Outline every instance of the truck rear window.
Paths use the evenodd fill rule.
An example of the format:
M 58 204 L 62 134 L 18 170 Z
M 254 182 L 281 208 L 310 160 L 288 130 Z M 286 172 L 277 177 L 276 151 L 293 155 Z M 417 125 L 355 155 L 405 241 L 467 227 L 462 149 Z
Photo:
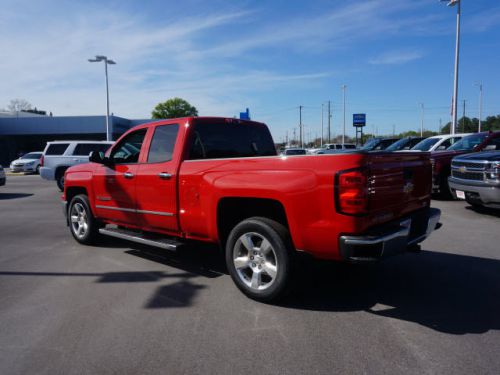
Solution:
M 50 144 L 45 153 L 45 155 L 61 155 L 65 152 L 69 145 L 69 143 L 59 143 L 55 144 Z
M 269 130 L 263 125 L 255 123 L 246 124 L 236 121 L 232 122 L 220 121 L 215 120 L 213 121 L 195 122 L 194 127 L 194 135 L 191 142 L 190 153 L 189 159 L 194 160 L 202 159 L 225 158 L 251 157 L 260 156 L 272 156 L 276 155 L 276 150 Z

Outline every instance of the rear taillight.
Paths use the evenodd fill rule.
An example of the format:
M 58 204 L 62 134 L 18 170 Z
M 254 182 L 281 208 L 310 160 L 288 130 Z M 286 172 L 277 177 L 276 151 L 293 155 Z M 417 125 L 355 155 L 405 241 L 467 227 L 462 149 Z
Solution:
M 367 169 L 354 169 L 352 170 L 346 170 L 337 173 L 335 179 L 335 198 L 337 210 L 341 213 L 351 215 L 362 215 L 368 212 L 367 176 Z
M 40 159 L 40 167 L 43 167 L 44 163 L 44 155 L 42 155 Z

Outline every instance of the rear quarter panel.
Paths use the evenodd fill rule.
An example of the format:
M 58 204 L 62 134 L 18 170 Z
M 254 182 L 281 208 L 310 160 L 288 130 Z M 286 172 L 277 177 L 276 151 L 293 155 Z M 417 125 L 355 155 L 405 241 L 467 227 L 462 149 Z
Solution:
M 302 156 L 283 156 L 252 158 L 185 161 L 181 166 L 179 176 L 179 207 L 180 225 L 183 232 L 190 238 L 216 242 L 218 238 L 217 227 L 217 207 L 220 200 L 225 197 L 258 198 L 272 199 L 281 203 L 285 210 L 291 235 L 297 249 L 303 249 L 322 257 L 336 257 L 331 250 L 336 249 L 336 234 L 348 228 L 355 231 L 358 224 L 355 218 L 335 213 L 334 188 L 334 176 L 336 171 L 361 165 L 363 158 L 361 154 L 334 155 Z

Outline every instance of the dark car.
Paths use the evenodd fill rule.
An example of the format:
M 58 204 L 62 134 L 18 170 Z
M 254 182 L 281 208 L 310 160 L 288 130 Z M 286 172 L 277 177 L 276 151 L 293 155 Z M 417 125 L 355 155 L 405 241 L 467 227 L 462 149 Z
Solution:
M 290 156 L 295 155 L 306 155 L 307 153 L 306 149 L 300 148 L 289 148 L 283 150 L 282 155 Z
M 400 151 L 409 150 L 420 142 L 426 138 L 427 137 L 405 137 L 395 142 L 385 149 L 385 151 Z
M 391 145 L 397 141 L 398 141 L 398 138 L 371 138 L 365 143 L 363 147 L 361 147 L 361 150 L 370 151 L 375 151 L 384 150 Z

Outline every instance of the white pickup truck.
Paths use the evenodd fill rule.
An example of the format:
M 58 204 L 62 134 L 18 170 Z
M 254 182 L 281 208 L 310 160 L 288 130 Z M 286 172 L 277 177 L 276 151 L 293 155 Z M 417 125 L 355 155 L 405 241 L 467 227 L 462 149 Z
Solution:
M 40 174 L 43 179 L 50 180 L 55 180 L 60 190 L 64 191 L 64 175 L 67 168 L 74 165 L 89 162 L 89 154 L 93 151 L 104 152 L 115 142 L 109 141 L 55 141 L 48 142 L 43 153 L 40 164 Z

